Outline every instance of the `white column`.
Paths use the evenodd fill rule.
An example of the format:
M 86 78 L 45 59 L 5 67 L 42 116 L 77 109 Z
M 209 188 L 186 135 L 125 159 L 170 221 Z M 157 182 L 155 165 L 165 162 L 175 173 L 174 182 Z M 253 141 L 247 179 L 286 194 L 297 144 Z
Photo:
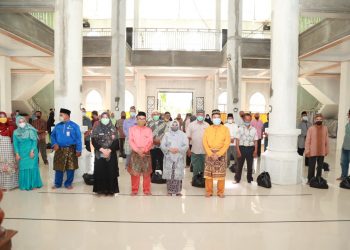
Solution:
M 60 108 L 65 108 L 71 110 L 71 120 L 81 126 L 82 124 L 82 116 L 80 107 L 82 100 L 82 18 L 83 0 L 56 0 L 55 15 L 55 48 L 54 52 L 55 62 L 55 79 L 54 83 L 56 119 L 57 122 Z M 76 172 L 74 182 L 82 181 L 82 174 L 86 172 L 91 172 L 90 153 L 84 149 L 82 155 L 79 159 L 79 168 Z M 52 179 L 54 174 L 53 167 L 53 161 L 54 153 L 49 155 L 50 172 L 50 176 Z M 86 131 L 86 127 L 82 126 L 81 130 L 82 134 Z M 82 135 L 82 141 L 84 140 Z
M 241 81 L 240 84 L 240 100 L 241 100 L 240 104 L 241 110 L 248 111 L 249 109 L 249 104 L 247 102 L 247 90 L 246 92 L 247 86 L 247 82 L 243 81 Z
M 103 96 L 108 97 L 110 95 L 111 91 L 111 79 L 106 79 L 105 82 L 105 95 Z M 105 109 L 109 109 L 111 112 L 115 112 L 114 107 L 112 107 L 111 100 L 110 98 L 104 98 L 104 103 Z
M 347 115 L 350 108 L 350 100 L 349 96 L 350 90 L 350 61 L 346 61 L 341 63 L 340 89 L 339 94 L 338 124 L 337 137 L 337 143 L 336 147 L 337 151 L 336 156 L 336 167 L 340 167 L 340 161 L 341 151 L 345 133 L 345 127 L 348 122 L 348 120 Z
M 111 24 L 112 28 L 111 33 L 112 33 L 111 52 L 111 104 L 116 114 L 116 118 L 120 116 L 121 111 L 125 110 L 125 63 L 126 33 L 126 0 L 119 0 L 117 1 L 112 1 L 112 17 Z M 118 110 L 115 109 L 118 107 Z
M 228 22 L 227 55 L 227 92 L 228 94 L 227 111 L 229 113 L 233 112 L 236 119 L 238 116 L 238 112 L 241 108 L 240 89 L 242 60 L 241 57 L 241 44 L 242 22 L 242 0 L 232 0 L 228 2 Z
M 11 81 L 11 74 L 10 61 L 8 57 L 4 56 L 0 56 L 0 111 L 6 112 L 9 116 L 12 111 L 12 100 Z
M 134 0 L 134 27 L 132 28 L 136 29 L 139 28 L 139 19 L 140 13 L 139 15 L 140 11 L 140 0 Z
M 204 99 L 205 105 L 205 112 L 209 114 L 211 114 L 211 112 L 214 108 L 214 103 L 215 93 L 213 96 L 214 90 L 214 86 L 213 77 L 209 76 L 208 76 L 205 83 L 205 101 Z
M 58 118 L 60 108 L 65 108 L 71 110 L 71 120 L 80 125 L 82 124 L 82 117 L 80 107 L 82 96 L 81 90 L 82 86 L 82 4 L 83 0 L 56 0 L 55 17 L 55 48 L 54 52 L 55 58 L 55 79 L 54 83 L 55 99 L 56 121 Z
M 220 73 L 218 69 L 214 76 L 214 89 L 213 93 L 214 93 L 213 105 L 213 109 L 217 109 L 218 107 L 219 88 L 220 86 Z M 211 110 L 208 111 L 211 113 Z
M 135 70 L 134 77 L 134 83 L 136 87 L 136 109 L 142 111 L 147 112 L 146 101 L 146 80 L 144 76 Z
M 221 34 L 220 36 L 221 32 L 221 0 L 216 0 L 215 16 L 216 16 L 215 26 L 216 30 L 216 48 L 219 52 L 221 49 Z
M 297 87 L 298 65 L 299 5 L 299 0 L 279 1 L 281 0 L 272 0 L 272 49 L 271 53 L 272 67 L 272 81 L 273 95 L 271 99 L 272 110 L 270 116 L 268 133 L 269 135 L 269 144 L 268 151 L 262 155 L 261 169 L 269 172 L 271 177 L 271 181 L 276 184 L 287 185 L 297 184 L 301 182 L 302 157 L 297 154 L 297 137 L 301 130 L 296 130 L 296 121 L 295 117 L 297 105 Z M 294 115 L 286 115 L 287 112 Z

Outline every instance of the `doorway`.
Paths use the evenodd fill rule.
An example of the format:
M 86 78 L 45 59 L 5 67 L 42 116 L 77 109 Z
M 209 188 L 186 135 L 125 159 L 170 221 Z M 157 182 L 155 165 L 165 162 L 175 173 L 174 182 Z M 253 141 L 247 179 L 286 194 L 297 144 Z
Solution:
M 158 103 L 157 101 L 158 110 L 162 113 L 169 111 L 171 115 L 174 119 L 175 118 L 177 114 L 182 114 L 180 115 L 184 118 L 187 112 L 188 113 L 192 113 L 193 107 L 193 92 L 162 91 L 158 91 Z

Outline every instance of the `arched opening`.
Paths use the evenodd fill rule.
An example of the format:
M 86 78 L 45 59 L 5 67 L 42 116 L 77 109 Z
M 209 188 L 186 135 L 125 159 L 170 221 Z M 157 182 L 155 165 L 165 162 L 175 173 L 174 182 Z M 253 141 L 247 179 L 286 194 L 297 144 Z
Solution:
M 87 111 L 92 111 L 94 110 L 99 111 L 103 109 L 103 100 L 101 95 L 98 91 L 94 90 L 90 90 L 86 97 L 86 107 Z
M 227 111 L 227 92 L 223 92 L 219 95 L 218 100 L 218 108 L 221 112 L 226 113 Z
M 133 95 L 130 91 L 126 90 L 125 91 L 125 110 L 130 110 L 128 109 L 132 106 L 135 106 L 134 100 L 134 96 Z
M 258 92 L 254 94 L 250 97 L 249 104 L 249 110 L 254 113 L 257 112 L 261 113 L 265 113 L 266 111 L 266 101 L 264 96 L 259 92 Z

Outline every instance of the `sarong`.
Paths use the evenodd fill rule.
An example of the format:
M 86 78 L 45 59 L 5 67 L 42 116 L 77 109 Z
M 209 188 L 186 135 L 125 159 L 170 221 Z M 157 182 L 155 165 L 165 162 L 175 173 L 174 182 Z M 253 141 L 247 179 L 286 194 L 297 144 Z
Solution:
M 151 157 L 149 153 L 149 151 L 144 157 L 140 157 L 136 152 L 132 151 L 129 164 L 128 167 L 128 171 L 131 175 L 136 176 L 147 175 L 151 175 L 152 171 Z
M 60 148 L 55 152 L 54 157 L 54 170 L 59 171 L 74 170 L 78 169 L 78 158 L 76 155 L 75 145 L 70 147 L 64 148 Z
M 226 175 L 226 171 L 227 163 L 226 154 L 216 159 L 218 160 L 214 160 L 206 155 L 205 164 L 204 178 L 220 179 L 224 179 Z

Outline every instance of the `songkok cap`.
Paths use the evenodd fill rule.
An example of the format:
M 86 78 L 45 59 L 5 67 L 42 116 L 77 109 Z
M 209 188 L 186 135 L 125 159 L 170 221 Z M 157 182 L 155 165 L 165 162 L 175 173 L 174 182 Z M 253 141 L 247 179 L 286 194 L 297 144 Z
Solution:
M 140 116 L 145 116 L 146 118 L 146 113 L 142 111 L 139 111 L 137 115 L 137 117 Z
M 60 113 L 62 113 L 66 114 L 70 116 L 71 112 L 71 111 L 67 109 L 61 108 L 60 111 Z
M 212 111 L 212 115 L 218 114 L 221 115 L 221 113 L 219 109 L 215 109 L 213 110 Z

